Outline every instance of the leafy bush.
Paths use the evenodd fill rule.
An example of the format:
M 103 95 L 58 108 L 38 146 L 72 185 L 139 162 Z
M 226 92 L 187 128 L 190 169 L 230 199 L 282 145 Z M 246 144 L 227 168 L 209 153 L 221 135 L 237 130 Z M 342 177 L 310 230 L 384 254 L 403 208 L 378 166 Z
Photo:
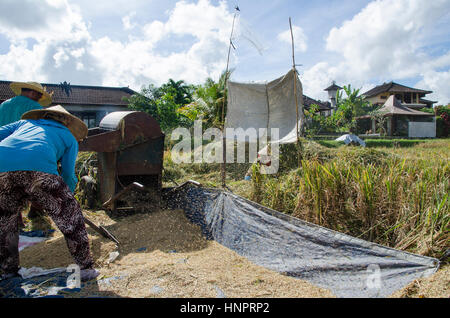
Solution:
M 370 148 L 377 147 L 384 147 L 388 148 L 397 147 L 412 147 L 418 144 L 426 142 L 426 140 L 401 139 L 365 139 L 366 147 Z
M 161 87 L 157 87 L 151 84 L 147 87 L 142 88 L 141 92 L 133 95 L 128 98 L 124 97 L 124 99 L 128 104 L 128 108 L 149 113 L 159 124 L 164 132 L 167 133 L 177 127 L 188 127 L 192 126 L 192 121 L 182 114 L 178 112 L 179 109 L 192 101 L 192 95 L 195 87 L 191 85 L 186 85 L 183 80 L 175 82 L 171 78 L 167 83 L 162 85 Z
M 436 133 L 437 137 L 448 137 L 450 132 L 450 115 L 446 112 L 442 112 L 440 116 L 436 118 Z

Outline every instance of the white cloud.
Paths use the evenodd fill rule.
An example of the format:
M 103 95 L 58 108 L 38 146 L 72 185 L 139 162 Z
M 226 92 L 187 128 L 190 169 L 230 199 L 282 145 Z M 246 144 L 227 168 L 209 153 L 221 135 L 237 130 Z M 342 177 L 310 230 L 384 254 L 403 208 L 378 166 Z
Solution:
M 68 61 L 70 57 L 69 56 L 62 47 L 58 48 L 56 53 L 53 56 L 53 58 L 55 62 L 55 67 L 58 68 L 63 64 L 63 63 Z
M 438 20 L 450 10 L 450 1 L 446 0 L 427 1 L 415 0 L 378 0 L 370 3 L 350 20 L 345 21 L 341 26 L 332 28 L 326 40 L 326 49 L 337 54 L 334 59 L 339 61 L 332 67 L 324 67 L 323 63 L 314 66 L 305 72 L 305 83 L 311 86 L 311 91 L 317 94 L 330 83 L 330 79 L 335 79 L 338 83 L 352 83 L 356 88 L 367 85 L 370 80 L 398 80 L 424 76 L 424 80 L 417 85 L 427 84 L 431 85 L 429 73 L 446 79 L 447 73 L 438 71 L 438 68 L 450 68 L 450 59 L 449 52 L 437 57 L 432 57 L 424 53 L 423 47 Z M 442 85 L 440 89 L 444 97 L 450 97 L 450 88 Z
M 85 21 L 78 6 L 65 0 L 50 0 L 46 2 L 39 2 L 27 0 L 5 0 L 0 3 L 0 33 L 4 34 L 11 43 L 10 51 L 0 56 L 0 77 L 17 80 L 35 80 L 51 82 L 68 81 L 73 84 L 130 86 L 137 90 L 151 82 L 159 85 L 171 78 L 184 80 L 191 83 L 202 83 L 208 76 L 218 78 L 225 65 L 224 59 L 232 18 L 224 2 L 214 5 L 208 0 L 199 0 L 196 4 L 180 0 L 171 11 L 167 12 L 168 17 L 166 21 L 151 21 L 141 27 L 134 21 L 137 14 L 134 10 L 123 18 L 123 27 L 132 32 L 126 41 L 115 39 L 109 35 L 94 39 L 90 33 L 90 21 Z M 35 39 L 38 43 L 31 48 L 27 47 L 27 39 Z M 176 42 L 183 40 L 186 36 L 191 36 L 193 40 L 188 43 Z M 171 53 L 173 44 L 177 44 L 177 53 Z M 159 50 L 159 45 L 167 46 L 165 50 Z M 22 23 L 22 19 L 33 22 Z
M 82 47 L 78 49 L 75 49 L 69 53 L 73 56 L 73 57 L 78 58 L 82 57 L 86 52 L 86 49 L 83 47 Z
M 425 89 L 428 89 L 434 92 L 425 98 L 435 101 L 439 101 L 436 105 L 446 105 L 450 103 L 450 91 L 449 87 L 450 79 L 450 71 L 444 71 L 438 72 L 430 70 L 423 74 L 423 79 L 417 83 L 417 87 L 421 87 Z
M 339 71 L 336 67 L 332 67 L 329 63 L 325 62 L 319 62 L 309 69 L 304 72 L 300 77 L 303 87 L 303 93 L 308 96 L 317 98 L 323 100 L 327 100 L 328 96 L 324 89 L 330 85 L 332 81 L 337 79 L 339 76 Z
M 144 25 L 142 29 L 145 35 L 146 40 L 150 42 L 152 45 L 155 44 L 163 38 L 167 33 L 166 27 L 165 24 L 160 21 L 152 21 L 154 22 Z
M 66 0 L 51 0 L 38 2 L 26 0 L 5 0 L 0 3 L 0 31 L 11 43 L 10 49 L 6 54 L 0 55 L 0 76 L 5 79 L 18 80 L 31 80 L 56 82 L 66 80 L 92 84 L 99 78 L 94 67 L 81 67 L 81 65 L 95 65 L 93 58 L 87 53 L 91 37 L 78 7 L 74 5 L 70 6 Z M 27 44 L 31 38 L 37 42 L 30 48 Z
M 186 1 L 179 1 L 170 13 L 170 17 L 167 23 L 168 32 L 169 31 L 179 35 L 192 35 L 199 39 L 206 39 L 211 37 L 227 44 L 232 21 L 232 16 L 228 11 L 225 2 L 220 2 L 218 6 L 212 6 L 209 0 L 200 0 L 196 3 L 189 3 Z
M 351 20 L 346 22 L 339 28 L 334 28 L 330 31 L 327 41 L 327 49 L 342 54 L 345 59 L 346 65 L 350 67 L 351 72 L 363 77 L 379 76 L 387 71 L 392 74 L 401 73 L 398 77 L 405 77 L 417 75 L 422 63 L 429 58 L 420 52 L 421 43 L 426 35 L 424 28 L 440 18 L 446 10 L 450 9 L 450 1 L 440 0 L 425 2 L 418 0 L 385 0 L 371 3 Z
M 13 43 L 29 38 L 33 38 L 39 41 L 59 41 L 66 40 L 77 41 L 90 36 L 88 30 L 76 5 L 69 6 L 66 0 L 55 0 L 43 2 L 28 0 L 2 0 L 0 3 L 0 31 Z
M 0 55 L 0 74 L 1 78 L 9 80 L 36 81 L 45 81 L 47 78 L 45 74 L 41 72 L 42 62 L 44 58 L 46 49 L 45 50 L 45 45 L 40 44 L 34 45 L 32 50 L 28 49 L 25 41 L 17 44 L 12 44 L 9 48 L 8 54 Z
M 122 21 L 124 30 L 130 30 L 136 27 L 136 23 L 133 23 L 132 20 L 136 15 L 136 13 L 134 10 L 127 15 L 122 18 Z
M 298 26 L 293 25 L 292 28 L 292 32 L 294 40 L 294 47 L 296 51 L 301 52 L 305 52 L 307 49 L 307 38 L 302 28 Z M 283 32 L 279 34 L 277 38 L 282 42 L 288 43 L 290 45 L 292 44 L 292 40 L 291 33 L 290 29 L 288 30 Z
M 169 16 L 167 22 L 153 21 L 142 26 L 142 37 L 134 37 L 125 43 L 106 37 L 92 41 L 91 52 L 98 60 L 104 75 L 104 85 L 128 85 L 137 90 L 143 85 L 153 82 L 159 85 L 171 78 L 184 80 L 190 83 L 202 83 L 208 76 L 218 78 L 224 67 L 225 62 L 223 57 L 226 50 L 228 33 L 231 25 L 232 16 L 227 10 L 225 4 L 221 2 L 218 6 L 214 6 L 207 0 L 199 0 L 198 3 L 189 3 L 185 1 L 181 1 L 176 4 L 174 9 L 168 12 Z M 185 36 L 193 36 L 194 42 L 184 47 L 177 53 L 162 54 L 157 50 L 162 40 L 172 39 L 175 35 L 175 42 Z

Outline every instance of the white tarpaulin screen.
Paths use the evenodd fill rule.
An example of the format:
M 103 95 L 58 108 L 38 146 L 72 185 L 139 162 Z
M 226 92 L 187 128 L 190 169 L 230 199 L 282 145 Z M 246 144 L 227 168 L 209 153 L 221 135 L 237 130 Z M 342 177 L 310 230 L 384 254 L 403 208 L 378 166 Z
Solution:
M 279 143 L 289 143 L 296 142 L 296 131 L 297 127 L 296 122 L 297 115 L 295 95 L 297 95 L 299 118 L 299 127 L 301 127 L 303 120 L 303 98 L 302 85 L 293 69 L 285 75 L 268 83 L 257 84 L 251 83 L 239 83 L 228 80 L 228 104 L 226 122 L 225 124 L 226 128 L 241 128 L 245 130 L 253 127 L 259 135 L 259 128 L 267 128 L 267 134 L 270 138 L 272 128 L 279 128 Z M 296 93 L 294 90 L 294 79 L 296 80 L 297 86 Z M 225 136 L 228 138 L 234 138 L 231 136 Z M 258 138 L 265 137 L 258 135 Z M 272 143 L 277 140 L 271 140 Z

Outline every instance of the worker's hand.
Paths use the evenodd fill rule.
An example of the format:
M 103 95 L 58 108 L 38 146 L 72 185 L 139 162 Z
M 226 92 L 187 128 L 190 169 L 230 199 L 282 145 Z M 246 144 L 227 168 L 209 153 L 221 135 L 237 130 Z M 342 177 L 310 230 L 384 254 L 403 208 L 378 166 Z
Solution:
M 85 269 L 80 271 L 80 278 L 82 282 L 83 282 L 95 279 L 99 274 L 99 273 L 100 272 L 95 269 Z

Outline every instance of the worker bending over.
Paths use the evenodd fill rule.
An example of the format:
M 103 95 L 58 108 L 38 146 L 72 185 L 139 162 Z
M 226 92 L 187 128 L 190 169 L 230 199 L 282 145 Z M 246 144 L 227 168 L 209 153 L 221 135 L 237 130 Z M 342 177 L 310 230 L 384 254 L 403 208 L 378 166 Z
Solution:
M 77 182 L 77 178 L 75 174 L 75 163 L 78 151 L 78 141 L 84 139 L 87 135 L 87 126 L 79 119 L 67 112 L 62 106 L 58 105 L 45 109 L 28 111 L 22 116 L 22 120 L 0 127 L 0 269 L 3 273 L 3 278 L 15 276 L 19 269 L 19 253 L 18 249 L 19 235 L 19 216 L 24 206 L 30 201 L 32 205 L 47 213 L 64 235 L 69 250 L 76 264 L 80 266 L 82 280 L 95 278 L 99 273 L 93 269 L 94 263 L 90 251 L 88 238 L 80 205 L 73 195 Z M 58 174 L 57 161 L 61 161 L 61 175 Z

